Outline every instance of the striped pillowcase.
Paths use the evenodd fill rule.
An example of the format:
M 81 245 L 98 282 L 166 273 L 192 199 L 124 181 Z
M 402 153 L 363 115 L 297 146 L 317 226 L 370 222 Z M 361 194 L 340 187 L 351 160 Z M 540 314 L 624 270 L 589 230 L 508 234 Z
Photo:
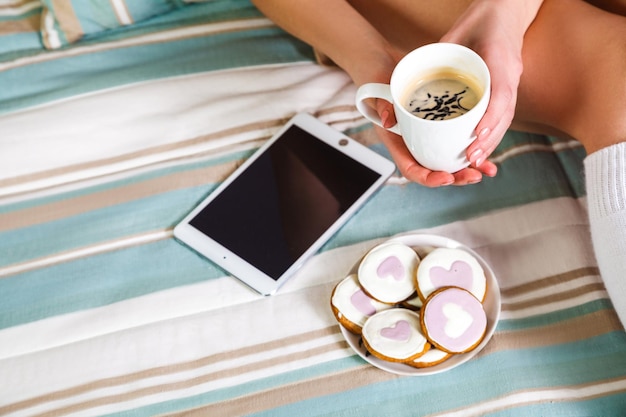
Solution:
M 41 32 L 44 45 L 47 49 L 55 49 L 75 43 L 86 36 L 130 25 L 171 11 L 184 6 L 188 3 L 199 1 L 187 0 L 42 0 L 43 8 L 41 27 Z

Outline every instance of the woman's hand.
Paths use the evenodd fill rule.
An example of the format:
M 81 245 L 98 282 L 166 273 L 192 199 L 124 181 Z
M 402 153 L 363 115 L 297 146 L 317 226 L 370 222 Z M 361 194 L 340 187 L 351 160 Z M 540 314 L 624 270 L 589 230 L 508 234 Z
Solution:
M 512 122 L 515 112 L 518 88 L 523 68 L 522 61 L 522 48 L 524 34 L 534 19 L 543 0 L 495 0 L 475 0 L 440 41 L 462 44 L 474 50 L 484 59 L 491 73 L 491 99 L 485 114 L 476 129 L 477 139 L 468 147 L 466 155 L 472 166 L 491 176 L 496 174 L 496 167 L 492 164 L 485 165 L 488 156 L 494 151 Z
M 489 176 L 495 175 L 497 169 L 495 165 L 489 161 L 486 161 L 476 168 L 470 167 L 461 170 L 455 173 L 451 173 L 439 171 L 433 171 L 420 165 L 412 156 L 401 137 L 385 129 L 376 126 L 378 136 L 379 136 L 388 149 L 400 172 L 407 179 L 429 187 L 435 187 L 451 185 L 462 185 L 473 184 L 481 181 L 483 174 Z M 376 109 L 380 116 L 384 127 L 388 128 L 396 124 L 396 121 L 392 105 L 384 100 L 380 99 L 376 101 Z

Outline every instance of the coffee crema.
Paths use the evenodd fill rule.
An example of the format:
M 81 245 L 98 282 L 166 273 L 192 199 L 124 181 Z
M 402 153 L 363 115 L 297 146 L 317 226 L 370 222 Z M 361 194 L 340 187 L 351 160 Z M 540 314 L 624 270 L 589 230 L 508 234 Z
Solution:
M 425 120 L 446 120 L 458 117 L 466 113 L 476 105 L 482 96 L 482 90 L 478 85 L 477 81 L 452 69 L 441 69 L 422 77 L 405 89 L 402 102 L 403 106 L 412 114 Z

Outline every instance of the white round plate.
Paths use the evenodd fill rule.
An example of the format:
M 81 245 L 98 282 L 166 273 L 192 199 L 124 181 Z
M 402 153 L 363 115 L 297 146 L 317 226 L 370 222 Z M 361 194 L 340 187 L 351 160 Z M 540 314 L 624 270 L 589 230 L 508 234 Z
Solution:
M 490 340 L 495 330 L 500 316 L 501 302 L 500 290 L 494 272 L 481 256 L 466 246 L 454 240 L 441 236 L 425 234 L 408 234 L 392 238 L 387 242 L 400 242 L 414 248 L 438 248 L 438 247 L 463 249 L 473 255 L 481 265 L 484 270 L 487 281 L 487 293 L 483 304 L 487 317 L 487 328 L 485 336 L 481 343 L 470 352 L 454 355 L 440 364 L 425 368 L 416 368 L 409 365 L 382 360 L 370 354 L 363 345 L 360 335 L 353 334 L 340 325 L 341 331 L 347 342 L 358 355 L 371 364 L 379 369 L 399 375 L 420 376 L 430 375 L 446 371 L 465 363 L 481 351 Z M 358 266 L 357 262 L 350 273 L 356 273 Z

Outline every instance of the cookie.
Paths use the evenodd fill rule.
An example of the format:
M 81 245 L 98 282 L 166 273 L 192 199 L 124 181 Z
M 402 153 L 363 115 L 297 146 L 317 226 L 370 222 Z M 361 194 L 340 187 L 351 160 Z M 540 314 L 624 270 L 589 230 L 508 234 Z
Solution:
M 400 303 L 399 306 L 405 308 L 415 311 L 419 311 L 423 304 L 423 302 L 416 292 L 412 295 L 412 296 L 405 300 Z
M 407 364 L 416 368 L 426 368 L 437 365 L 444 362 L 444 361 L 453 356 L 453 354 L 431 347 L 426 353 L 417 358 L 412 361 L 407 362 Z
M 433 292 L 426 300 L 420 312 L 420 321 L 423 332 L 430 343 L 440 350 L 451 353 L 465 353 L 475 348 L 483 340 L 487 327 L 487 318 L 486 313 L 481 302 L 467 290 L 456 287 L 444 287 Z
M 338 283 L 333 290 L 331 297 L 331 308 L 338 322 L 351 332 L 357 334 L 361 334 L 361 329 L 366 320 L 377 312 L 391 308 L 390 305 L 376 301 L 365 293 L 360 286 L 357 279 L 356 274 L 351 274 Z
M 416 252 L 408 246 L 401 243 L 392 242 L 379 245 L 368 252 L 359 264 L 358 273 L 358 279 L 361 286 L 368 294 L 377 300 L 385 303 L 394 304 L 406 300 L 415 293 L 415 275 L 420 261 Z
M 369 352 L 380 359 L 393 362 L 405 362 L 413 360 L 427 352 L 430 346 L 423 334 L 420 325 L 420 316 L 413 311 L 401 308 L 394 308 L 377 313 L 369 318 L 365 323 L 362 330 L 362 337 L 364 345 Z
M 424 257 L 419 265 L 416 276 L 416 285 L 419 297 L 425 301 L 433 292 L 442 287 L 453 286 L 463 288 L 471 292 L 478 300 L 482 302 L 486 296 L 487 282 L 484 271 L 477 259 L 468 252 L 462 249 L 446 248 L 437 248 Z

